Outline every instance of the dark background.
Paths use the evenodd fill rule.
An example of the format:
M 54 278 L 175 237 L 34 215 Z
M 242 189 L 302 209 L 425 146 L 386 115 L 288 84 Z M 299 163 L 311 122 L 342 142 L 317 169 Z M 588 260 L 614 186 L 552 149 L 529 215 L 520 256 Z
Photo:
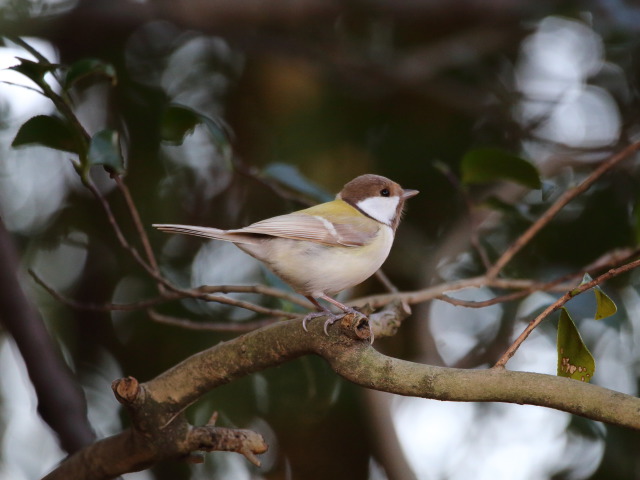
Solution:
M 122 132 L 128 183 L 165 274 L 180 285 L 280 283 L 232 246 L 151 232 L 150 223 L 182 223 L 232 228 L 291 210 L 332 197 L 348 181 L 361 173 L 380 173 L 422 193 L 411 202 L 384 270 L 401 291 L 483 273 L 482 262 L 469 243 L 471 232 L 479 232 L 484 249 L 493 260 L 561 193 L 578 182 L 600 161 L 638 137 L 638 37 L 640 9 L 631 2 L 503 1 L 395 1 L 349 2 L 305 0 L 286 2 L 237 1 L 130 1 L 26 2 L 15 0 L 1 6 L 0 34 L 22 36 L 52 61 L 68 65 L 89 56 L 115 65 L 117 84 L 93 78 L 79 84 L 72 94 L 78 115 L 91 134 L 106 127 Z M 192 421 L 202 423 L 217 409 L 222 425 L 255 429 L 266 435 L 271 447 L 258 470 L 236 454 L 209 454 L 204 466 L 170 462 L 129 478 L 398 479 L 402 478 L 627 479 L 638 478 L 638 434 L 539 408 L 497 405 L 459 405 L 378 395 L 347 384 L 317 358 L 304 358 L 215 390 L 190 410 Z M 0 214 L 20 255 L 23 285 L 82 386 L 89 402 L 90 419 L 99 437 L 117 432 L 128 422 L 109 390 L 111 381 L 126 374 L 146 381 L 193 353 L 235 335 L 187 330 L 153 323 L 144 312 L 90 312 L 69 308 L 37 286 L 25 271 L 31 268 L 59 293 L 82 303 L 132 302 L 156 295 L 154 283 L 118 244 L 99 203 L 79 184 L 65 154 L 38 147 L 10 148 L 18 127 L 32 115 L 54 112 L 48 100 L 24 88 L 3 84 L 0 88 Z M 505 270 L 510 277 L 544 280 L 583 268 L 606 253 L 637 245 L 637 163 L 628 160 L 569 206 Z M 525 301 L 477 311 L 437 303 L 419 305 L 396 337 L 378 341 L 375 348 L 405 359 L 470 368 L 489 366 L 547 297 L 533 295 Z M 39 422 L 27 378 L 8 333 L 0 329 L 0 477 L 31 478 L 47 472 L 64 456 L 50 431 Z M 569 306 L 596 360 L 596 383 L 631 394 L 637 394 L 639 320 L 636 274 L 632 273 L 605 285 L 620 309 L 614 317 L 595 323 L 592 298 L 577 298 Z M 460 163 L 466 152 L 490 146 L 530 160 L 542 172 L 548 196 L 506 183 L 464 187 L 460 182 Z M 199 125 L 181 146 L 161 141 L 162 113 L 170 102 L 185 105 L 228 126 L 230 141 Z M 548 320 L 514 359 L 510 368 L 555 373 L 555 320 Z M 242 322 L 258 317 L 236 309 L 187 301 L 166 303 L 159 311 L 191 319 Z M 100 167 L 92 173 L 132 240 L 136 238 L 121 196 Z M 0 52 L 5 66 L 28 54 L 8 40 Z M 349 293 L 353 296 L 385 291 L 374 278 Z M 242 298 L 279 308 L 293 307 L 251 294 Z M 487 298 L 489 290 L 465 293 L 467 299 Z M 5 71 L 4 82 L 20 81 Z

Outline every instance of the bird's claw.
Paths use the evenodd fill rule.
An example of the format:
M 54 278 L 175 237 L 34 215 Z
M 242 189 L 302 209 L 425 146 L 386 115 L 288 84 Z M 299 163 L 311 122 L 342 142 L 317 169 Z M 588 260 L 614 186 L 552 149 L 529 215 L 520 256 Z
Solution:
M 328 317 L 324 324 L 323 330 L 326 335 L 329 336 L 328 329 L 328 327 L 335 323 L 337 321 L 344 317 L 347 313 L 343 313 L 341 314 L 336 315 L 334 314 L 328 315 Z
M 328 311 L 324 311 L 318 312 L 311 313 L 305 316 L 302 322 L 303 329 L 308 332 L 307 326 L 307 322 L 310 320 L 321 317 L 328 317 L 324 325 L 324 331 L 327 336 L 329 335 L 328 331 L 328 327 L 346 315 L 346 313 L 338 314 L 334 314 Z
M 307 325 L 306 325 L 308 321 L 317 318 L 329 315 L 329 316 L 333 315 L 329 312 L 325 312 L 323 311 L 321 312 L 316 312 L 307 314 L 303 319 L 302 323 L 303 329 L 307 332 L 308 332 Z

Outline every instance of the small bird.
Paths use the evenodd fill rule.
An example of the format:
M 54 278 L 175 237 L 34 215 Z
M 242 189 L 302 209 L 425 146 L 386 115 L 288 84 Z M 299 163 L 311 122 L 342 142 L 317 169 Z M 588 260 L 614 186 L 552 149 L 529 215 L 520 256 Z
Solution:
M 262 262 L 296 291 L 306 297 L 320 312 L 308 314 L 303 320 L 303 329 L 307 330 L 307 322 L 314 318 L 327 316 L 323 331 L 328 334 L 327 328 L 348 313 L 359 313 L 331 297 L 341 291 L 359 284 L 375 273 L 386 259 L 390 251 L 406 200 L 418 194 L 417 190 L 404 189 L 398 184 L 382 176 L 366 174 L 358 177 L 347 183 L 334 200 L 305 209 L 263 220 L 240 229 L 228 230 L 196 226 L 165 224 L 153 224 L 155 228 L 165 232 L 186 234 L 232 242 L 239 248 Z M 317 301 L 323 300 L 341 309 L 344 313 L 336 315 Z

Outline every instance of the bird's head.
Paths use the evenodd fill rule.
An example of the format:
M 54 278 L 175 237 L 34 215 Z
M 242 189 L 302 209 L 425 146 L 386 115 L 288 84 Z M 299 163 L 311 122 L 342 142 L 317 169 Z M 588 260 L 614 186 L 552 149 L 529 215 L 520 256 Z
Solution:
M 404 189 L 397 183 L 387 178 L 372 174 L 366 174 L 357 177 L 346 184 L 337 196 L 339 198 L 355 207 L 366 215 L 384 224 L 396 229 L 401 218 L 405 201 L 419 193 L 417 190 Z

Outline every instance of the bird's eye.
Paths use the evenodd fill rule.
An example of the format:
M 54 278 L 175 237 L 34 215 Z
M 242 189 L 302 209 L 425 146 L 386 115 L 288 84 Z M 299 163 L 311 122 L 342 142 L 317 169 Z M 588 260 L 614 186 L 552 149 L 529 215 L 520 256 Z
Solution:
M 390 196 L 390 192 L 389 190 L 385 188 L 380 191 L 380 195 L 384 197 L 388 197 Z

